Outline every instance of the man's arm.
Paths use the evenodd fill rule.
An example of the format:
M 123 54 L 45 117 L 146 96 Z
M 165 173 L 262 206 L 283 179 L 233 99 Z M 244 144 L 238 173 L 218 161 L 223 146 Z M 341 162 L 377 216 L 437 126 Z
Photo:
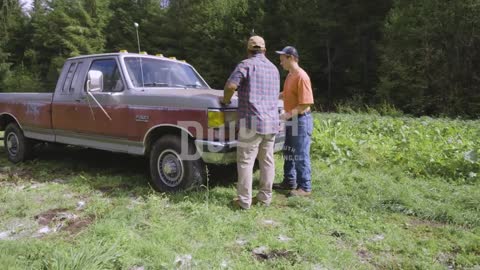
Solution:
M 225 104 L 229 104 L 231 101 L 231 99 L 235 92 L 238 87 L 237 85 L 228 81 L 226 82 L 224 89 L 224 95 L 222 103 Z

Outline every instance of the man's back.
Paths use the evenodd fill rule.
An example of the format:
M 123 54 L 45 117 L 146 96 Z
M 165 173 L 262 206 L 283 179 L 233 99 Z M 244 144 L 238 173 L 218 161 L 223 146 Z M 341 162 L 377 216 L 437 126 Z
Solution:
M 280 79 L 279 72 L 276 66 L 269 61 L 261 52 L 241 62 L 231 76 L 230 81 L 239 83 L 238 91 L 239 101 L 239 115 L 240 119 L 244 119 L 247 128 L 252 129 L 261 134 L 273 134 L 278 132 L 279 121 L 278 104 L 278 97 L 280 90 Z

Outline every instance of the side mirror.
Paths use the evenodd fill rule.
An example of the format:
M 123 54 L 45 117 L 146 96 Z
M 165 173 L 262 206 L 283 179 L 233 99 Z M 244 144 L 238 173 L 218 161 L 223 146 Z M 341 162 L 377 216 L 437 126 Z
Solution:
M 87 91 L 90 92 L 99 92 L 103 91 L 103 73 L 100 71 L 95 70 L 91 70 L 88 72 Z

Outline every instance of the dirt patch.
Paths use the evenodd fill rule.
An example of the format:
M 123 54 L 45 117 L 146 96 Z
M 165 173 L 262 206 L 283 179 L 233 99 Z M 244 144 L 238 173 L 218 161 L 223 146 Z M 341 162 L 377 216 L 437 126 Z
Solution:
M 365 249 L 361 249 L 357 251 L 357 255 L 362 263 L 369 263 L 372 259 L 372 255 L 368 252 L 369 251 Z
M 347 235 L 343 232 L 339 231 L 334 231 L 329 235 L 337 238 L 342 238 L 346 236 Z
M 35 219 L 38 223 L 39 224 L 44 226 L 49 224 L 53 221 L 62 221 L 68 218 L 68 212 L 67 214 L 68 209 L 62 208 L 58 208 L 60 209 L 52 209 L 44 212 L 33 217 L 35 218 Z
M 419 227 L 424 227 L 439 228 L 447 226 L 447 224 L 436 221 L 426 220 L 420 219 L 416 219 L 416 218 L 414 219 L 410 219 L 407 224 L 406 222 L 407 228 L 408 226 Z
M 68 211 L 68 209 L 62 208 L 57 209 L 52 209 L 39 214 L 34 217 L 38 224 L 44 226 L 49 226 L 56 229 L 50 231 L 53 232 L 62 231 L 66 231 L 72 234 L 76 234 L 78 233 L 87 227 L 94 221 L 94 217 L 87 217 L 81 218 L 74 214 Z
M 0 168 L 0 182 L 16 183 L 14 184 L 16 184 L 20 182 L 26 182 L 30 181 L 34 178 L 33 173 L 29 170 L 23 168 L 1 167 Z
M 293 264 L 292 265 L 298 262 L 299 262 L 300 258 L 299 258 L 298 254 L 292 251 L 284 250 L 278 250 L 266 251 L 267 250 L 259 252 L 253 251 L 253 255 L 257 260 L 262 261 L 272 260 L 279 259 L 285 259 L 291 262 Z
M 67 222 L 67 223 L 66 227 L 62 228 L 62 230 L 67 231 L 72 234 L 76 234 L 78 233 L 89 226 L 92 222 L 93 224 L 94 218 L 92 217 L 88 217 L 84 218 Z

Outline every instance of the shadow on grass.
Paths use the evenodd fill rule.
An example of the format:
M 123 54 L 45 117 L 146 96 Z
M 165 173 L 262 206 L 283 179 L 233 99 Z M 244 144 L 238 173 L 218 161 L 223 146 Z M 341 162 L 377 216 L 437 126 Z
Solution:
M 5 149 L 0 145 L 0 163 L 6 167 L 14 168 L 15 175 L 29 175 L 25 178 L 40 182 L 69 182 L 67 179 L 81 175 L 86 176 L 85 183 L 95 189 L 110 197 L 139 196 L 144 196 L 154 192 L 149 183 L 150 176 L 149 171 L 149 161 L 145 157 L 72 146 L 42 144 L 35 147 L 33 160 L 17 165 L 8 162 L 5 156 Z M 214 170 L 215 174 L 210 176 L 207 183 L 196 190 L 174 194 L 170 193 L 165 193 L 173 202 L 178 202 L 183 198 L 187 197 L 200 199 L 206 195 L 207 189 L 211 192 L 217 187 L 230 187 L 234 185 L 236 174 L 231 174 L 232 165 L 224 168 L 216 166 Z M 219 199 L 227 196 L 216 193 L 215 197 Z

